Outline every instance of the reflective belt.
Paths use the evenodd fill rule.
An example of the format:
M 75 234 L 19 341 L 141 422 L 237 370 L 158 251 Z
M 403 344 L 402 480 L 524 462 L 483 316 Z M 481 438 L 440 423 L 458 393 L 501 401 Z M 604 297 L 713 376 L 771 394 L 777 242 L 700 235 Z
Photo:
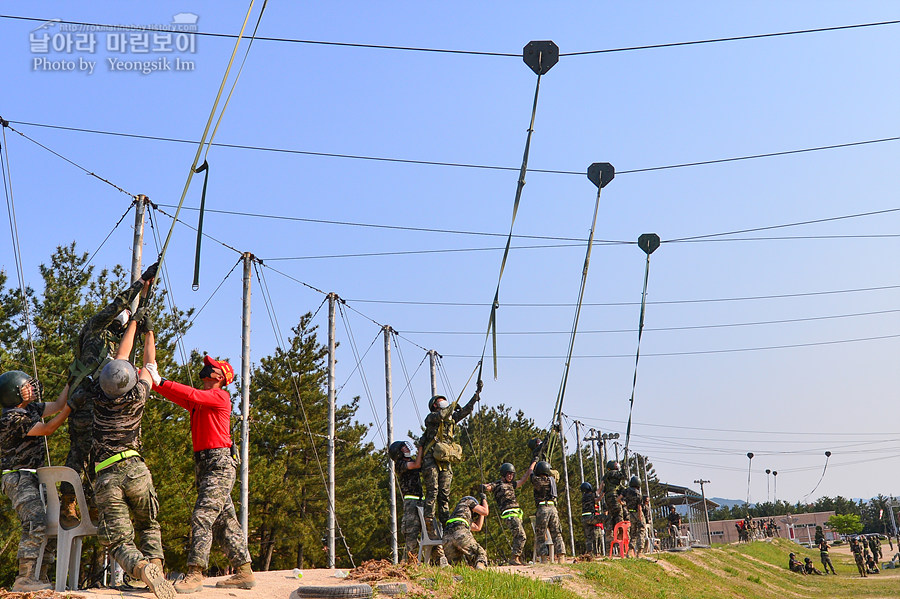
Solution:
M 452 523 L 456 522 L 460 522 L 464 523 L 468 527 L 470 526 L 468 521 L 464 518 L 451 518 L 446 521 L 445 526 L 449 526 Z
M 586 513 L 582 513 L 581 516 L 591 516 L 595 515 L 594 512 L 584 512 Z
M 23 468 L 21 469 L 3 470 L 1 475 L 5 475 L 11 473 L 19 472 L 21 471 L 25 472 L 29 472 L 33 474 L 36 474 L 36 469 L 31 469 Z
M 547 505 L 551 506 L 555 505 L 555 502 L 553 501 L 541 501 L 543 502 L 539 502 L 538 505 L 543 506 Z
M 509 508 L 511 509 L 504 510 L 501 514 L 501 519 L 505 519 L 513 517 L 522 518 L 523 516 L 523 510 L 520 508 Z
M 403 496 L 404 501 L 405 500 L 419 500 L 423 499 L 419 496 L 411 495 L 407 495 Z
M 98 473 L 102 470 L 120 461 L 130 457 L 140 456 L 139 452 L 132 450 L 127 450 L 116 454 L 104 460 L 95 466 L 95 473 Z

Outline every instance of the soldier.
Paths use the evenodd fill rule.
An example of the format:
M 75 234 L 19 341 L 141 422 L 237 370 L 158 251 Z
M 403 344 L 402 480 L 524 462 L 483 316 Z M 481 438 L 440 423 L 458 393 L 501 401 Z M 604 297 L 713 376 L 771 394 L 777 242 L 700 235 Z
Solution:
M 627 510 L 627 518 L 630 523 L 629 535 L 630 539 L 630 544 L 629 549 L 634 551 L 635 557 L 640 558 L 644 546 L 644 542 L 646 519 L 645 511 L 649 509 L 649 498 L 643 498 L 641 491 L 641 480 L 636 476 L 631 476 L 628 487 L 621 492 L 625 510 Z
M 556 562 L 563 563 L 565 555 L 565 546 L 561 532 L 560 522 L 555 502 L 558 495 L 557 491 L 556 478 L 548 462 L 542 460 L 536 463 L 530 478 L 533 489 L 536 508 L 536 521 L 535 536 L 536 542 L 543 542 L 546 530 L 549 530 L 554 547 Z M 542 548 L 542 562 L 545 558 Z
M 681 538 L 680 529 L 682 521 L 682 517 L 676 510 L 675 506 L 670 506 L 668 516 L 667 514 L 668 528 L 673 548 L 681 546 Z
M 524 565 L 521 558 L 526 540 L 526 536 L 522 522 L 523 513 L 516 499 L 516 490 L 528 480 L 537 462 L 532 461 L 524 476 L 514 481 L 516 473 L 514 465 L 508 462 L 500 465 L 500 481 L 484 485 L 486 492 L 493 492 L 500 514 L 501 521 L 513 536 L 512 547 L 512 553 L 507 565 Z
M 143 356 L 143 369 L 139 371 L 127 359 L 132 349 L 138 321 L 132 320 L 129 324 L 113 360 L 104 366 L 99 377 L 101 394 L 95 398 L 93 427 L 92 462 L 95 473 L 94 493 L 99 513 L 98 537 L 100 542 L 129 575 L 144 582 L 159 599 L 173 599 L 176 592 L 163 573 L 163 553 L 159 523 L 156 519 L 159 505 L 151 474 L 141 456 L 141 420 L 152 382 L 149 365 L 156 362 L 153 331 L 146 331 Z M 136 528 L 140 538 L 140 549 L 133 543 Z M 134 525 L 130 519 L 133 511 Z
M 855 536 L 850 538 L 850 548 L 855 560 L 856 565 L 861 576 L 863 577 L 867 577 L 867 573 L 863 556 L 862 546 L 857 536 Z
M 597 536 L 597 529 L 602 525 L 602 517 L 599 513 L 598 504 L 600 496 L 593 488 L 590 482 L 586 481 L 581 484 L 580 489 L 582 493 L 582 501 L 581 518 L 585 539 L 585 548 L 586 552 L 594 555 L 601 553 Z
M 249 551 L 237 518 L 231 495 L 238 463 L 232 452 L 233 444 L 230 433 L 232 403 L 229 394 L 224 388 L 234 380 L 234 370 L 227 361 L 218 361 L 206 355 L 198 377 L 203 389 L 195 389 L 186 385 L 162 379 L 154 366 L 148 367 L 154 382 L 153 390 L 190 412 L 195 479 L 198 494 L 191 519 L 191 545 L 187 561 L 188 571 L 183 580 L 174 585 L 177 593 L 190 593 L 202 590 L 203 572 L 207 566 L 213 539 L 217 537 L 235 573 L 232 577 L 217 583 L 216 587 L 248 589 L 256 586 Z
M 875 561 L 881 560 L 883 556 L 881 546 L 881 542 L 877 534 L 872 534 L 867 537 L 868 543 L 869 548 L 872 554 Z
M 67 404 L 69 386 L 65 387 L 53 403 L 42 403 L 42 384 L 22 371 L 9 371 L 0 376 L 0 404 L 3 408 L 0 418 L 0 445 L 2 472 L 2 490 L 10 499 L 21 524 L 22 531 L 17 554 L 19 571 L 11 590 L 17 592 L 39 591 L 52 588 L 46 575 L 48 565 L 53 561 L 53 550 L 49 543 L 45 551 L 40 573 L 35 572 L 38 555 L 46 534 L 46 514 L 36 470 L 44 464 L 44 444 L 41 438 L 54 432 L 71 412 L 71 405 Z M 57 413 L 54 418 L 45 424 L 41 418 Z
M 389 456 L 394 462 L 395 471 L 400 489 L 403 496 L 403 513 L 401 523 L 401 532 L 405 538 L 405 549 L 401 557 L 401 562 L 407 562 L 410 556 L 417 555 L 418 538 L 421 531 L 418 510 L 423 498 L 420 476 L 420 469 L 423 455 L 419 451 L 414 460 L 411 456 L 411 446 L 408 442 L 396 441 L 389 446 Z
M 808 575 L 823 575 L 823 573 L 814 567 L 812 560 L 808 557 L 804 557 L 804 572 Z
M 462 460 L 462 448 L 455 440 L 455 425 L 472 413 L 475 403 L 479 401 L 483 383 L 479 380 L 476 386 L 476 392 L 467 404 L 461 408 L 451 404 L 444 396 L 437 395 L 428 400 L 429 413 L 425 419 L 425 430 L 418 443 L 419 453 L 423 453 L 422 464 L 422 479 L 425 485 L 424 513 L 427 531 L 432 539 L 436 538 L 433 522 L 436 510 L 439 521 L 444 524 L 449 516 L 449 496 L 453 476 L 451 464 Z M 437 560 L 443 557 L 443 550 L 438 545 L 432 555 Z
M 806 576 L 806 572 L 802 563 L 796 558 L 795 553 L 791 552 L 789 555 L 789 569 L 793 572 L 802 574 Z
M 613 460 L 609 460 L 606 465 L 606 471 L 601 482 L 598 490 L 603 496 L 606 509 L 605 527 L 606 547 L 612 547 L 614 528 L 616 524 L 623 521 L 623 516 L 621 505 L 617 499 L 617 492 L 625 486 L 625 474 L 621 471 L 619 463 Z
M 83 324 L 75 347 L 74 360 L 70 365 L 68 382 L 71 390 L 70 397 L 82 407 L 70 415 L 68 429 L 71 445 L 64 464 L 79 473 L 84 480 L 83 487 L 89 504 L 94 504 L 91 483 L 93 475 L 89 467 L 92 432 L 94 399 L 100 394 L 97 378 L 100 370 L 111 358 L 131 316 L 128 308 L 139 294 L 157 274 L 158 262 L 148 268 L 137 281 L 118 295 L 105 307 Z M 66 528 L 75 526 L 78 522 L 75 492 L 70 483 L 65 482 L 60 485 L 61 500 L 60 515 L 61 522 Z
M 829 553 L 829 546 L 826 539 L 823 538 L 819 545 L 820 555 L 820 559 L 824 569 L 824 573 L 827 574 L 830 567 L 832 575 L 837 573 L 834 570 L 833 564 L 830 558 Z
M 480 503 L 472 496 L 463 497 L 458 503 L 446 523 L 443 537 L 447 557 L 452 563 L 456 563 L 460 558 L 464 558 L 467 564 L 478 570 L 486 569 L 487 559 L 486 552 L 475 539 L 472 533 L 480 531 L 483 527 L 484 519 L 489 513 L 486 493 L 480 493 Z

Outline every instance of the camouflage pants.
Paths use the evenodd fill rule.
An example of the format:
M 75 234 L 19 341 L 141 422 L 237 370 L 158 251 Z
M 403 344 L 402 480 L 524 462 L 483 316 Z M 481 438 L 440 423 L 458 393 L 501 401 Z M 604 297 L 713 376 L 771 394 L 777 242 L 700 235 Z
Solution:
M 465 560 L 468 565 L 473 567 L 478 563 L 487 564 L 487 558 L 485 550 L 478 544 L 469 528 L 462 526 L 457 526 L 444 534 L 444 549 L 446 556 L 450 562 L 454 564 L 458 563 L 461 558 Z
M 191 547 L 186 564 L 206 568 L 213 540 L 218 541 L 232 566 L 238 566 L 250 562 L 250 556 L 236 514 L 231 495 L 236 475 L 236 467 L 229 448 L 217 448 L 194 453 L 196 483 L 198 494 L 191 520 Z
M 22 532 L 18 548 L 17 559 L 37 560 L 40 548 L 46 535 L 46 513 L 42 499 L 39 483 L 36 474 L 25 471 L 15 471 L 3 475 L 0 481 L 3 493 L 9 497 L 21 524 Z M 51 563 L 53 559 L 53 551 L 49 543 L 42 563 Z
M 853 553 L 855 561 L 859 572 L 861 576 L 867 576 L 865 564 L 861 553 Z
M 607 512 L 604 523 L 604 527 L 606 540 L 607 549 L 612 547 L 615 525 L 623 521 L 624 520 L 621 505 L 616 501 L 608 504 Z
M 521 558 L 526 541 L 525 531 L 520 517 L 516 516 L 511 516 L 505 517 L 501 516 L 501 521 L 503 525 L 509 532 L 512 536 L 512 542 L 511 549 L 513 558 L 517 557 Z
M 629 547 L 635 551 L 636 556 L 639 556 L 645 548 L 645 523 L 640 519 L 633 516 L 631 520 L 629 532 Z
M 586 553 L 597 554 L 601 552 L 599 544 L 598 533 L 601 529 L 597 526 L 603 521 L 600 515 L 587 514 L 589 515 L 582 515 L 581 518 L 585 540 L 585 549 Z
M 136 565 L 142 560 L 155 558 L 163 559 L 160 525 L 157 520 L 159 503 L 150 472 L 141 458 L 133 457 L 118 462 L 98 472 L 94 483 L 94 491 L 99 513 L 98 539 L 111 555 L 123 568 L 126 573 L 134 574 Z M 135 545 L 135 530 L 140 536 L 140 550 Z M 134 515 L 134 525 L 132 525 L 131 511 Z
M 535 531 L 537 543 L 542 546 L 545 536 L 545 531 L 549 530 L 551 539 L 552 539 L 556 556 L 561 556 L 565 555 L 565 546 L 562 535 L 559 517 L 555 505 L 538 505 L 536 513 L 536 526 Z M 540 552 L 541 555 L 545 555 L 543 547 Z
M 828 552 L 820 552 L 820 557 L 824 570 L 827 575 L 829 568 L 831 569 L 832 574 L 836 574 L 834 570 L 833 564 L 831 560 Z
M 401 534 L 403 534 L 405 539 L 405 548 L 400 557 L 402 562 L 408 561 L 408 554 L 417 555 L 418 549 L 418 540 L 421 529 L 418 511 L 418 507 L 422 502 L 418 499 L 404 499 L 403 504 L 403 511 L 401 523 Z
M 85 496 L 89 504 L 93 505 L 93 497 L 91 482 L 93 471 L 90 465 L 90 453 L 92 442 L 93 408 L 93 403 L 92 399 L 87 399 L 83 407 L 69 416 L 68 421 L 68 430 L 70 442 L 70 448 L 64 465 L 73 469 L 82 477 Z M 60 484 L 60 493 L 65 496 L 73 497 L 75 492 L 70 483 L 65 482 Z M 90 394 L 83 387 L 79 387 L 75 394 Z
M 425 519 L 437 516 L 439 521 L 444 525 L 450 514 L 449 498 L 453 475 L 451 469 L 441 470 L 436 466 L 422 469 L 422 480 L 425 490 L 424 511 Z

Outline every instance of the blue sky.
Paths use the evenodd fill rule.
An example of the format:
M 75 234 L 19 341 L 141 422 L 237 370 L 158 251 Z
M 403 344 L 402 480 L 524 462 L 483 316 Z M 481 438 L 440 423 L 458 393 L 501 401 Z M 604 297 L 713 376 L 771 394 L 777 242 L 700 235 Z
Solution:
M 633 243 L 641 233 L 657 232 L 665 243 L 652 257 L 646 323 L 636 392 L 632 449 L 650 456 L 662 480 L 683 485 L 703 476 L 712 496 L 746 498 L 749 450 L 753 452 L 750 501 L 768 497 L 765 468 L 779 470 L 778 498 L 801 501 L 820 480 L 826 449 L 834 453 L 816 494 L 864 497 L 897 491 L 881 473 L 897 469 L 900 447 L 887 417 L 897 398 L 898 297 L 897 212 L 679 243 L 666 240 L 896 209 L 897 141 L 783 156 L 636 173 L 623 171 L 863 141 L 898 136 L 897 24 L 874 27 L 677 47 L 566 56 L 543 78 L 529 165 L 533 169 L 583 172 L 591 162 L 610 161 L 621 174 L 603 191 L 595 238 L 623 243 L 595 246 L 563 412 L 589 426 L 624 433 L 632 378 L 644 255 Z M 422 347 L 437 350 L 456 393 L 478 362 L 516 187 L 517 171 L 419 165 L 214 147 L 210 151 L 210 209 L 317 220 L 496 234 L 492 236 L 390 229 L 207 213 L 204 230 L 226 244 L 261 257 L 282 334 L 324 297 L 271 269 L 342 297 L 352 309 L 337 323 L 339 400 L 361 395 L 361 421 L 384 418 L 383 357 L 378 321 L 401 332 L 400 348 L 420 412 L 430 394 Z M 216 142 L 307 151 L 517 168 L 521 162 L 536 77 L 518 58 L 256 41 L 217 134 Z M 564 53 L 897 20 L 897 5 L 889 2 L 620 3 L 269 3 L 258 34 L 269 37 L 519 54 L 529 40 L 552 39 Z M 163 52 L 108 54 L 103 31 L 94 52 L 50 53 L 47 59 L 96 61 L 93 73 L 37 71 L 29 34 L 39 23 L 0 18 L 0 50 L 5 76 L 0 87 L 0 116 L 34 139 L 132 193 L 144 193 L 172 214 L 197 146 L 37 127 L 31 123 L 199 141 L 234 43 L 230 39 L 198 37 L 195 52 L 164 54 L 194 63 L 193 71 L 142 73 L 110 71 L 108 59 L 159 60 Z M 512 405 L 546 426 L 559 386 L 584 256 L 584 242 L 516 238 L 513 246 L 567 245 L 513 250 L 503 279 L 498 324 L 499 378 L 485 377 L 484 403 Z M 39 286 L 39 266 L 58 245 L 76 240 L 80 250 L 94 252 L 128 207 L 129 198 L 8 130 L 7 142 L 27 283 Z M 234 2 L 72 3 L 9 1 L 3 14 L 108 24 L 169 24 L 176 13 L 196 13 L 200 32 L 237 33 L 248 5 Z M 530 172 L 514 230 L 515 234 L 586 240 L 596 191 L 584 175 Z M 190 290 L 195 233 L 176 225 L 166 264 L 179 307 L 202 306 L 239 257 L 210 239 L 204 242 L 200 291 Z M 185 344 L 240 361 L 241 268 L 237 268 L 198 318 Z M 98 267 L 130 262 L 132 219 L 127 216 L 93 261 Z M 275 337 L 254 279 L 252 347 L 255 360 L 274 351 Z M 408 392 L 397 402 L 396 434 L 419 428 Z M 14 273 L 9 234 L 0 236 L 0 268 Z M 195 177 L 184 206 L 198 207 L 202 180 Z M 395 394 L 407 384 L 395 350 Z M 353 344 L 360 352 L 369 391 L 354 367 Z M 425 251 L 430 253 L 347 257 L 337 255 Z M 324 329 L 324 308 L 315 320 Z

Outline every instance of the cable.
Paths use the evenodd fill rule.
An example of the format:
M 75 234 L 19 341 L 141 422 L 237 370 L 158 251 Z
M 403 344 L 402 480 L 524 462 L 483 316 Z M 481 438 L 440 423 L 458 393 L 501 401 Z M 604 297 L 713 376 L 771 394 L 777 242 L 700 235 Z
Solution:
M 90 256 L 81 268 L 80 272 L 83 273 L 85 270 L 91 263 L 96 255 L 100 251 L 111 236 L 117 229 L 124 219 L 129 213 L 131 209 L 135 204 L 137 200 L 134 200 L 119 219 L 94 252 Z
M 377 416 L 377 411 L 363 366 L 362 361 L 365 356 L 360 357 L 353 333 L 349 325 L 348 318 L 340 303 L 338 303 L 338 310 L 342 318 L 352 352 L 357 365 L 354 370 L 359 372 L 361 382 L 373 414 L 373 420 L 375 420 L 377 425 L 377 431 L 382 441 L 382 446 L 387 447 L 390 443 L 387 438 L 384 429 L 383 431 Z M 366 352 L 367 353 L 374 345 L 380 335 L 380 331 L 375 337 Z
M 210 145 L 227 148 L 324 157 L 431 166 L 436 166 L 503 171 L 520 171 L 518 167 L 410 159 L 312 151 L 216 142 Z M 632 174 L 733 162 L 806 153 L 896 141 L 900 140 L 900 135 L 867 140 L 811 147 L 791 150 L 745 155 L 733 157 L 638 168 L 617 171 L 617 176 Z M 46 124 L 23 121 L 9 121 L 17 124 L 104 135 L 177 143 L 195 144 L 195 141 L 185 139 L 108 131 Z M 536 169 L 532 168 L 526 172 L 534 173 L 567 175 L 585 177 L 585 170 Z

